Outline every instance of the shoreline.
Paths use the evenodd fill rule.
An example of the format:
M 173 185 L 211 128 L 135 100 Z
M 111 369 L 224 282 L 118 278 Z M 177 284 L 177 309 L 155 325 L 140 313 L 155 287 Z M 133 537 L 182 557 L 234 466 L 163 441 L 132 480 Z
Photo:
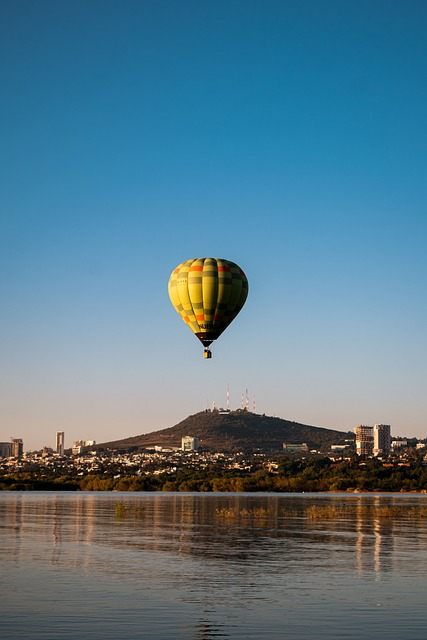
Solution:
M 26 488 L 0 489 L 0 495 L 16 493 L 19 494 L 30 494 L 34 493 L 53 494 L 55 493 L 75 495 L 112 494 L 118 495 L 123 494 L 137 496 L 140 494 L 151 495 L 176 495 L 209 496 L 213 495 L 228 496 L 238 495 L 251 496 L 308 496 L 335 495 L 351 497 L 354 496 L 397 496 L 410 495 L 427 496 L 427 490 L 413 491 L 405 491 L 357 490 L 289 491 L 268 491 L 264 490 L 254 491 L 201 491 L 151 490 L 121 490 L 115 489 L 97 490 L 91 489 L 87 490 L 78 488 L 74 489 L 60 488 L 55 487 L 50 489 Z

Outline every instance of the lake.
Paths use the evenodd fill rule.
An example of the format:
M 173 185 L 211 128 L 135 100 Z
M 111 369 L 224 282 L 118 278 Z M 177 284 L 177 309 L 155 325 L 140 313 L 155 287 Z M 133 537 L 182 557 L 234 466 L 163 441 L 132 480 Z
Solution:
M 0 492 L 0 556 L 1 636 L 4 640 L 21 639 L 150 640 L 265 639 L 351 639 L 424 640 L 427 636 L 427 495 L 329 494 L 44 493 Z

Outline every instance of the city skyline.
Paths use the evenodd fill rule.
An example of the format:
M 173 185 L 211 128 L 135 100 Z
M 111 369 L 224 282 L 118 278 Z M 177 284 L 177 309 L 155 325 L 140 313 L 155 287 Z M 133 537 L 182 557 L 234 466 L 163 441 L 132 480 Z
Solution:
M 359 424 L 347 432 L 341 432 L 354 435 L 354 447 L 358 455 L 378 456 L 382 453 L 390 454 L 390 447 L 401 446 L 407 446 L 407 435 L 396 433 L 391 433 L 391 425 L 378 424 L 372 425 L 363 425 Z M 91 439 L 80 439 L 66 442 L 66 435 L 64 431 L 56 431 L 54 435 L 55 443 L 46 442 L 31 448 L 25 447 L 22 438 L 10 437 L 10 442 L 0 442 L 0 451 L 2 444 L 8 452 L 13 447 L 13 443 L 20 443 L 21 452 L 32 452 L 44 449 L 63 456 L 66 450 L 72 450 L 73 454 L 79 452 L 85 447 L 104 444 Z M 237 408 L 225 408 L 220 405 L 216 406 L 214 402 L 211 407 L 205 409 L 202 413 L 208 412 L 231 415 L 235 413 L 244 412 L 257 415 L 249 410 L 249 396 L 242 394 L 242 405 Z M 187 435 L 182 438 L 181 446 L 184 447 L 184 438 L 191 440 L 193 445 L 199 445 L 199 439 L 197 435 Z M 298 439 L 298 444 L 291 444 L 283 442 L 283 448 L 297 447 L 299 451 L 302 446 L 307 448 L 306 443 L 300 443 Z M 427 440 L 427 435 L 413 438 L 419 441 Z M 343 445 L 332 445 L 331 450 L 340 450 Z M 162 428 L 151 433 L 164 433 Z M 10 454 L 0 453 L 0 457 L 6 457 Z M 227 399 L 229 399 L 229 391 L 227 387 Z M 261 419 L 264 415 L 258 414 Z M 279 416 L 266 416 L 270 418 Z M 193 427 L 191 431 L 198 430 Z M 175 427 L 179 425 L 171 425 Z
M 358 424 L 391 424 L 395 434 L 424 438 L 427 431 L 427 342 L 425 333 L 427 269 L 426 175 L 427 48 L 424 31 L 427 7 L 422 1 L 301 2 L 231 3 L 100 1 L 65 3 L 5 2 L 0 7 L 1 130 L 0 291 L 2 301 L 0 369 L 0 442 L 15 434 L 29 449 L 55 442 L 51 435 L 63 430 L 69 442 L 87 437 L 101 442 L 165 428 L 206 407 L 207 401 L 225 405 L 225 386 L 230 385 L 232 406 L 239 406 L 241 390 L 254 389 L 257 412 L 305 423 L 350 431 Z M 202 360 L 198 343 L 177 316 L 168 299 L 167 284 L 172 269 L 184 260 L 206 255 L 236 261 L 248 276 L 249 296 L 241 313 L 215 344 L 211 361 Z

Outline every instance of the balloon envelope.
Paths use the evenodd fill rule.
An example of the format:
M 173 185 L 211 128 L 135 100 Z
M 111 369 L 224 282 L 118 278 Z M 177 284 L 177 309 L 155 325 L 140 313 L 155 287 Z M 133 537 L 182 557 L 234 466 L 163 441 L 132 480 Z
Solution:
M 245 303 L 248 293 L 248 281 L 242 269 L 236 264 L 228 260 L 216 258 L 193 258 L 182 263 L 175 268 L 170 277 L 168 285 L 169 296 L 173 306 L 183 320 L 206 347 L 216 340 L 237 315 Z

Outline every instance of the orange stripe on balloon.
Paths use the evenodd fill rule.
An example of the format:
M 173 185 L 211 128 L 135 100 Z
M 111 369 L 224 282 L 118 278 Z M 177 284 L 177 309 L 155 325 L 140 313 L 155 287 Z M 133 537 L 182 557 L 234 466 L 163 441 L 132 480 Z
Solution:
M 192 266 L 191 268 L 190 266 L 190 271 L 203 271 L 203 266 Z

